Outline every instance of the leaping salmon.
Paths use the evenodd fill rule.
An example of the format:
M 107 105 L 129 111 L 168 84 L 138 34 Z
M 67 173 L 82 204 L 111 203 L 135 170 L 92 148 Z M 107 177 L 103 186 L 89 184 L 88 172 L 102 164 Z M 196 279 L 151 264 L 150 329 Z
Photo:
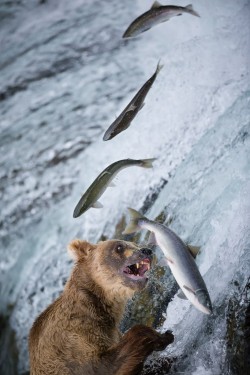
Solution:
M 130 159 L 126 159 L 115 162 L 110 165 L 100 173 L 100 174 L 89 187 L 83 195 L 77 204 L 74 210 L 73 215 L 74 218 L 77 218 L 90 208 L 102 208 L 102 204 L 98 200 L 108 187 L 114 186 L 112 180 L 114 179 L 118 172 L 125 168 L 133 166 L 137 166 L 145 168 L 152 168 L 153 162 L 157 159 L 154 158 L 150 159 L 144 159 L 138 160 Z
M 139 90 L 137 93 L 126 107 L 113 123 L 112 123 L 103 136 L 103 140 L 106 141 L 111 139 L 129 127 L 131 123 L 134 118 L 144 105 L 144 100 L 149 91 L 153 84 L 159 72 L 163 66 L 159 62 L 155 72 Z
M 131 219 L 123 234 L 133 233 L 142 229 L 146 229 L 154 233 L 156 241 L 162 250 L 167 260 L 167 262 L 176 280 L 185 296 L 197 309 L 206 314 L 212 314 L 212 306 L 208 290 L 191 253 L 187 246 L 174 232 L 162 224 L 150 220 L 143 216 L 138 212 L 130 208 L 128 208 Z
M 170 5 L 163 5 L 156 1 L 152 5 L 151 9 L 141 15 L 134 20 L 129 26 L 123 35 L 123 38 L 128 38 L 135 37 L 140 34 L 150 29 L 158 24 L 169 20 L 173 17 L 182 15 L 183 13 L 187 13 L 197 17 L 201 17 L 193 8 L 192 4 L 187 5 L 186 7 Z

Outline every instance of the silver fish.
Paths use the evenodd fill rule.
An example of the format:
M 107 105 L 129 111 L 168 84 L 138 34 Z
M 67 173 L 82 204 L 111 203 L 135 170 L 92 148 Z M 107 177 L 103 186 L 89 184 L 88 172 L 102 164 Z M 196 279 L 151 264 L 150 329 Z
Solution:
M 121 132 L 127 129 L 134 118 L 144 105 L 144 100 L 146 96 L 153 84 L 159 72 L 163 66 L 159 62 L 155 72 L 140 89 L 130 102 L 122 112 L 117 118 L 110 126 L 105 133 L 102 140 L 106 141 L 111 139 Z
M 102 204 L 98 200 L 108 187 L 115 186 L 112 181 L 114 179 L 118 172 L 125 168 L 133 166 L 137 166 L 145 168 L 152 168 L 152 163 L 157 159 L 154 158 L 150 159 L 144 159 L 140 160 L 126 159 L 115 162 L 110 165 L 105 169 L 101 173 L 94 181 L 89 187 L 83 195 L 77 204 L 74 210 L 73 215 L 74 218 L 78 217 L 81 215 L 91 207 L 96 208 L 103 208 Z
M 188 13 L 195 16 L 200 17 L 200 16 L 193 8 L 191 4 L 190 4 L 185 7 L 170 5 L 163 5 L 156 1 L 152 5 L 151 9 L 141 15 L 132 22 L 127 29 L 123 35 L 123 38 L 129 38 L 134 37 L 148 30 L 154 26 L 160 23 L 167 21 L 171 18 L 175 16 L 179 16 L 184 13 Z
M 206 314 L 212 314 L 212 309 L 211 300 L 204 281 L 192 256 L 189 249 L 179 237 L 171 230 L 165 226 L 156 222 L 150 220 L 143 216 L 138 212 L 130 208 L 128 208 L 131 218 L 131 220 L 123 233 L 124 234 L 133 233 L 142 229 L 146 229 L 154 233 L 156 241 L 162 250 L 167 260 L 167 262 L 176 280 L 185 296 L 197 309 Z

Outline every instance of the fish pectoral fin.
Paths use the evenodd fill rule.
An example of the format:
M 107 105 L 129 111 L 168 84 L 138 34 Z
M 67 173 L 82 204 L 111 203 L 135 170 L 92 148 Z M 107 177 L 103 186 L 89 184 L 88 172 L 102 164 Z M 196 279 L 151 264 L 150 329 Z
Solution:
M 183 285 L 183 289 L 184 288 L 188 291 L 195 295 L 196 294 L 194 290 L 193 290 L 189 287 L 188 287 L 185 285 Z
M 181 299 L 187 299 L 186 295 L 184 293 L 180 288 L 177 294 L 177 297 Z
M 103 205 L 98 201 L 97 201 L 93 203 L 92 206 L 94 208 L 103 208 Z
M 167 257 L 166 258 L 168 263 L 173 264 L 174 264 L 173 260 Z
M 134 111 L 137 107 L 138 106 L 136 106 L 133 104 L 132 104 L 127 108 L 126 112 Z
M 187 247 L 189 251 L 193 257 L 193 258 L 197 258 L 196 257 L 200 251 L 200 247 L 199 246 L 195 246 L 187 244 Z
M 151 29 L 151 26 L 150 26 L 146 28 L 144 28 L 141 32 L 141 33 L 145 32 Z
M 110 181 L 112 182 L 109 182 L 108 186 L 111 187 L 115 187 L 116 186 L 114 182 Z
M 162 6 L 162 4 L 160 2 L 156 1 L 155 1 L 152 5 L 150 9 L 158 8 Z

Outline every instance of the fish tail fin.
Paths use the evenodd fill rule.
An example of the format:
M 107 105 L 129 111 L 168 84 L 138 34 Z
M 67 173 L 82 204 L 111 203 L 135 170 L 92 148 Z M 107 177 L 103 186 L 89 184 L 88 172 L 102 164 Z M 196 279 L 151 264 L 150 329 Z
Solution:
M 160 71 L 164 66 L 163 64 L 160 64 L 161 60 L 160 59 L 157 65 L 156 72 L 156 74 L 157 76 Z
M 130 234 L 136 232 L 140 229 L 139 222 L 141 219 L 145 219 L 147 220 L 144 216 L 135 210 L 131 208 L 128 208 L 128 209 L 130 216 L 130 221 L 123 232 L 121 233 L 124 234 Z
M 152 158 L 150 159 L 143 159 L 141 160 L 141 164 L 140 166 L 144 168 L 151 168 L 153 167 L 153 163 L 156 159 L 157 158 Z
M 193 8 L 192 4 L 190 4 L 185 7 L 188 11 L 189 13 L 197 17 L 200 17 L 199 13 L 196 12 Z

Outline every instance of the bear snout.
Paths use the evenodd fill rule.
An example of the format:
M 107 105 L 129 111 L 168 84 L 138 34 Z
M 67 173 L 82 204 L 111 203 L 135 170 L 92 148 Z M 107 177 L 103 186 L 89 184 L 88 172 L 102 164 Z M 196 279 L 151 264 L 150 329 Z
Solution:
M 149 248 L 143 248 L 141 249 L 140 250 L 143 255 L 144 255 L 152 257 L 152 250 Z

